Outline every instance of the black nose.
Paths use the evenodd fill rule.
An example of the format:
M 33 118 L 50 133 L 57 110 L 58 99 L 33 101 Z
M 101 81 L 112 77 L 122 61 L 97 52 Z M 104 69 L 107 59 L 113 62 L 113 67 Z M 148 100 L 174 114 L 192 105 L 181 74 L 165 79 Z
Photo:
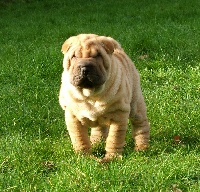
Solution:
M 91 64 L 87 64 L 85 65 L 81 65 L 80 67 L 81 75 L 87 76 L 87 75 L 93 71 L 93 65 Z
M 87 75 L 88 74 L 90 70 L 88 66 L 85 66 L 81 67 L 81 74 L 83 75 Z

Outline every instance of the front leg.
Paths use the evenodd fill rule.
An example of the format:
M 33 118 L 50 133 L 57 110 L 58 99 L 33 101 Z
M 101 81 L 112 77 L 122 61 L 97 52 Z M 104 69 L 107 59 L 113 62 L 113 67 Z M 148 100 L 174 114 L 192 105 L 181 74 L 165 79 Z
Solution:
M 106 162 L 111 160 L 114 158 L 120 158 L 121 160 L 122 156 L 123 148 L 125 144 L 125 139 L 127 127 L 128 117 L 128 115 L 126 114 L 120 113 L 122 114 L 118 116 L 117 120 L 112 121 L 110 127 L 108 135 L 106 142 L 106 154 L 104 158 L 103 158 L 101 162 Z
M 91 146 L 88 133 L 88 129 L 86 126 L 82 125 L 80 121 L 69 111 L 66 110 L 65 113 L 65 119 L 67 127 L 71 140 L 73 147 L 76 152 L 80 152 L 84 154 L 90 154 L 91 152 Z

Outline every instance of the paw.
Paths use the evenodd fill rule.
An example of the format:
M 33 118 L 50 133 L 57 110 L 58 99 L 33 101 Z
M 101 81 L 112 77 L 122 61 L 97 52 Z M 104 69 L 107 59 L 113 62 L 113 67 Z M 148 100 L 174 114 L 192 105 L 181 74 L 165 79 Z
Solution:
M 112 153 L 110 154 L 106 154 L 104 158 L 100 159 L 98 159 L 98 162 L 102 164 L 112 162 L 110 161 L 118 160 L 116 161 L 121 160 L 122 160 L 122 155 L 114 153 L 115 154 Z
M 136 151 L 142 151 L 146 150 L 149 146 L 148 144 L 143 144 L 139 145 L 136 145 L 134 149 Z

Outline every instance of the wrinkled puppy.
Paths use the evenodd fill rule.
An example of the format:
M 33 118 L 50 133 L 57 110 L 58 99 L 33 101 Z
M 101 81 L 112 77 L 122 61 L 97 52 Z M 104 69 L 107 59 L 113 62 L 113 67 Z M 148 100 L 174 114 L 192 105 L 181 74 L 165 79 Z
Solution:
M 102 161 L 108 161 L 116 157 L 121 157 L 125 141 L 128 119 L 130 119 L 132 126 L 132 135 L 135 140 L 135 150 L 143 150 L 148 147 L 149 139 L 149 132 L 150 128 L 146 113 L 146 107 L 140 85 L 140 80 L 138 72 L 130 58 L 126 54 L 117 41 L 110 37 L 100 36 L 93 34 L 79 34 L 81 35 L 71 37 L 65 41 L 62 47 L 62 52 L 64 55 L 62 80 L 59 97 L 60 105 L 65 111 L 65 119 L 68 131 L 75 151 L 90 154 L 91 152 L 91 144 L 98 142 L 102 139 L 106 139 L 106 154 Z M 91 135 L 89 138 L 88 131 L 89 126 L 91 129 Z

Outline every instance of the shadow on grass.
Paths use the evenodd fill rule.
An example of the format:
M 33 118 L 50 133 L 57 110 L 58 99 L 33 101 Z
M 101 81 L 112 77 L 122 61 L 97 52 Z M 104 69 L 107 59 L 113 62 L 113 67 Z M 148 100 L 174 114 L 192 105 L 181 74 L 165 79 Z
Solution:
M 200 141 L 199 137 L 194 135 L 186 136 L 182 136 L 180 140 L 180 142 L 176 142 L 173 137 L 170 136 L 166 137 L 163 136 L 167 134 L 162 133 L 164 134 L 160 136 L 153 136 L 151 137 L 150 146 L 147 150 L 139 152 L 140 153 L 136 153 L 139 154 L 150 157 L 154 157 L 159 155 L 165 153 L 173 154 L 177 152 L 177 150 L 181 150 L 183 154 L 187 154 L 191 152 L 191 151 L 200 152 Z M 124 151 L 123 155 L 125 156 L 129 156 L 131 153 L 135 153 L 134 149 L 133 151 L 134 145 L 134 140 L 131 138 L 130 137 L 127 141 L 126 145 L 124 147 Z
M 150 147 L 146 150 L 140 152 L 136 154 L 140 154 L 143 156 L 154 157 L 159 155 L 165 153 L 173 154 L 177 152 L 177 150 L 182 150 L 183 155 L 184 154 L 188 154 L 192 151 L 200 152 L 200 141 L 199 137 L 195 135 L 183 136 L 180 137 L 180 141 L 177 142 L 174 137 L 174 136 L 167 134 L 163 133 L 162 135 L 158 136 L 152 136 L 150 142 Z M 105 142 L 100 142 L 92 147 L 92 152 L 95 157 L 100 158 L 104 157 L 105 153 L 106 153 L 105 148 Z M 128 134 L 128 138 L 126 138 L 126 143 L 124 147 L 123 156 L 128 156 L 133 153 L 136 153 L 134 150 L 134 141 Z M 167 137 L 165 136 L 168 135 Z
M 103 158 L 104 157 L 106 153 L 105 148 L 105 141 L 104 143 L 103 141 L 99 143 L 94 145 L 92 148 L 92 153 L 95 157 L 99 158 Z

